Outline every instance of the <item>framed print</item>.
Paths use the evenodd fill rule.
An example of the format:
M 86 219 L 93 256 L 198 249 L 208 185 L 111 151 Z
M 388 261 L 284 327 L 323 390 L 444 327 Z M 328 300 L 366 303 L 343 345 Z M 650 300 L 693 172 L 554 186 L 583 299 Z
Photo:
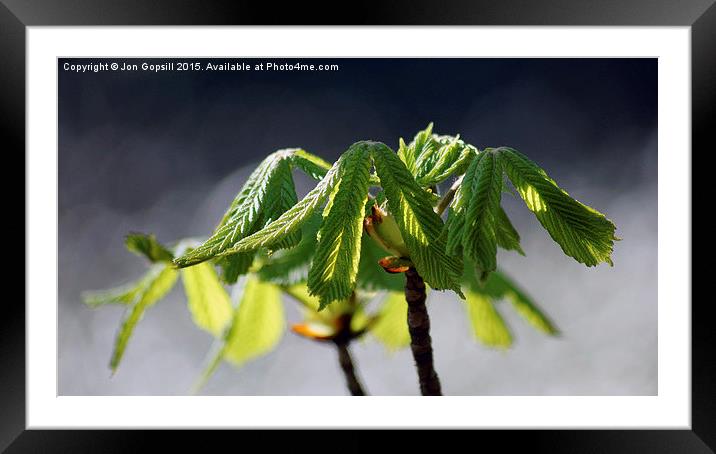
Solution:
M 340 25 L 296 24 L 288 9 L 267 20 L 234 4 L 207 11 L 183 3 L 166 16 L 156 5 L 122 9 L 98 3 L 80 11 L 37 2 L 5 3 L 2 22 L 5 66 L 13 70 L 2 91 L 6 122 L 26 158 L 26 307 L 7 316 L 3 333 L 5 430 L 3 441 L 10 451 L 134 450 L 143 441 L 115 429 L 361 429 L 333 434 L 360 444 L 368 429 L 478 429 L 498 441 L 505 435 L 489 429 L 529 430 L 532 450 L 711 452 L 714 374 L 707 344 L 712 337 L 703 303 L 691 299 L 691 152 L 713 122 L 713 43 L 716 8 L 706 1 L 639 9 L 636 1 L 610 8 L 573 4 L 569 15 L 559 2 L 544 2 L 513 15 L 509 6 L 453 5 L 435 17 L 382 5 L 375 21 L 339 18 Z M 140 437 L 167 437 L 153 430 Z M 188 444 L 185 433 L 170 438 Z

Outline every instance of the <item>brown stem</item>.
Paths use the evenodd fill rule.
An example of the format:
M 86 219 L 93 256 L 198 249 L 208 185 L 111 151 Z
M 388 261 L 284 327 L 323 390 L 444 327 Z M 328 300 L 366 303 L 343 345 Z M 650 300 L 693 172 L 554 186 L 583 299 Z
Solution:
M 356 375 L 353 362 L 349 351 L 347 342 L 336 341 L 335 344 L 337 348 L 339 357 L 339 363 L 344 374 L 347 386 L 349 389 L 352 396 L 361 396 L 366 395 L 361 384 Z
M 442 395 L 440 382 L 434 367 L 430 333 L 430 322 L 425 303 L 426 299 L 426 287 L 422 278 L 414 267 L 410 267 L 406 273 L 405 296 L 408 307 L 407 318 L 411 342 L 411 348 L 417 369 L 422 395 Z

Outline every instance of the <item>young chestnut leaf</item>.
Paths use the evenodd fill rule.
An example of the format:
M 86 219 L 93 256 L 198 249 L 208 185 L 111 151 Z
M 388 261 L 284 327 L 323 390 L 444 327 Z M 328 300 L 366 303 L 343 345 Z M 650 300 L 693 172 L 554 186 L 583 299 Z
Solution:
M 285 325 L 284 311 L 279 288 L 272 284 L 264 282 L 254 275 L 250 275 L 246 280 L 240 302 L 233 312 L 230 325 L 224 332 L 217 346 L 195 388 L 200 388 L 213 373 L 222 361 L 226 361 L 237 367 L 251 360 L 264 355 L 273 350 L 283 336 Z
M 257 273 L 262 280 L 283 286 L 291 286 L 306 281 L 313 256 L 316 250 L 317 242 L 317 234 L 321 224 L 322 218 L 320 214 L 314 213 L 302 227 L 301 241 L 293 248 L 279 250 L 270 255 L 265 261 Z
M 187 304 L 193 320 L 196 325 L 215 336 L 220 336 L 231 318 L 232 308 L 230 297 L 222 286 L 214 269 L 210 264 L 205 262 L 180 270 L 187 299 Z
M 471 289 L 465 291 L 466 297 L 465 304 L 468 316 L 474 336 L 485 346 L 503 349 L 509 348 L 512 344 L 513 340 L 512 335 L 505 321 L 497 309 L 492 299 L 487 295 Z
M 519 243 L 519 235 L 500 205 L 501 195 L 503 191 L 503 170 L 498 155 L 489 151 L 478 154 L 472 161 L 463 177 L 456 182 L 457 188 L 448 212 L 448 220 L 445 225 L 446 246 L 448 254 L 458 255 L 464 252 L 480 269 L 482 274 L 487 275 L 496 268 L 496 258 L 497 246 L 510 250 L 514 250 L 524 255 Z
M 221 270 L 220 276 L 222 281 L 228 284 L 235 284 L 240 276 L 246 274 L 254 262 L 255 252 L 243 252 L 216 258 L 214 262 Z
M 297 203 L 297 196 L 289 160 L 282 160 L 278 165 L 275 174 L 271 180 L 267 189 L 267 195 L 262 208 L 262 226 L 270 224 Z M 301 235 L 300 229 L 286 235 L 278 242 L 272 245 L 272 248 L 277 249 L 289 248 L 296 245 L 300 241 Z
M 512 148 L 501 147 L 493 150 L 500 158 L 507 175 L 527 206 L 534 214 L 553 239 L 560 245 L 565 254 L 588 266 L 595 266 L 602 262 L 613 264 L 611 257 L 615 235 L 615 225 L 601 213 L 572 198 L 549 177 L 546 172 L 526 157 Z
M 138 296 L 149 284 L 155 277 L 153 273 L 149 272 L 138 280 L 121 286 L 106 290 L 90 291 L 83 292 L 81 296 L 84 303 L 91 307 L 96 307 L 111 304 L 117 304 L 128 305 L 134 302 Z
M 101 292 L 86 292 L 83 296 L 84 302 L 91 306 L 115 303 L 129 305 L 117 335 L 110 363 L 113 373 L 120 363 L 132 334 L 147 309 L 169 293 L 180 274 L 170 262 L 158 262 L 150 267 L 148 271 L 139 281 L 114 289 Z M 187 298 L 188 307 L 196 324 L 201 328 L 215 335 L 220 334 L 231 315 L 231 304 L 228 296 L 221 285 L 213 268 L 207 262 L 191 268 L 180 270 Z M 196 242 L 189 239 L 179 241 L 172 251 L 157 242 L 149 235 L 142 235 L 142 238 L 152 239 L 155 245 L 145 251 L 163 250 L 172 255 L 178 254 L 190 249 Z
M 407 168 L 414 176 L 417 172 L 417 162 L 421 155 L 425 153 L 431 153 L 431 151 L 435 145 L 432 139 L 433 122 L 431 122 L 425 129 L 417 133 L 411 143 L 407 147 L 401 138 L 397 155 Z
M 466 144 L 456 136 L 439 136 L 433 135 L 433 140 L 438 144 L 432 160 L 423 162 L 423 168 L 419 168 L 416 178 L 417 182 L 423 187 L 428 187 L 439 184 L 444 181 L 452 175 L 458 175 L 464 172 L 467 168 L 471 161 L 477 154 L 476 148 L 471 145 Z
M 325 202 L 346 169 L 345 160 L 339 158 L 314 189 L 309 192 L 303 199 L 294 205 L 277 219 L 251 235 L 244 238 L 220 255 L 227 255 L 239 252 L 247 252 L 254 251 L 262 247 L 273 247 L 281 242 L 283 238 L 299 230 L 317 209 Z
M 495 300 L 507 300 L 524 320 L 528 322 L 532 327 L 546 334 L 554 336 L 559 335 L 559 330 L 554 323 L 544 311 L 510 278 L 503 272 L 496 271 L 492 273 L 484 284 L 476 286 L 476 291 L 481 292 Z
M 487 299 L 493 304 L 503 301 L 509 302 L 522 318 L 528 322 L 532 327 L 548 335 L 555 336 L 559 334 L 559 330 L 542 309 L 510 278 L 503 272 L 497 270 L 491 273 L 486 280 L 480 281 L 475 273 L 474 264 L 466 258 L 463 276 L 463 286 L 468 297 L 472 294 Z M 492 331 L 498 331 L 502 328 L 496 327 Z
M 162 264 L 158 264 L 151 267 L 146 278 L 144 287 L 136 294 L 136 299 L 127 310 L 116 337 L 113 351 L 110 362 L 110 367 L 114 374 L 124 354 L 126 347 L 135 327 L 142 317 L 147 308 L 151 306 L 166 295 L 173 288 L 178 276 L 178 271 L 169 265 Z
M 253 256 L 254 248 L 239 250 L 235 249 L 237 243 L 278 220 L 284 213 L 295 205 L 297 199 L 292 174 L 292 169 L 294 165 L 300 168 L 314 178 L 320 178 L 328 164 L 323 160 L 300 149 L 284 149 L 272 153 L 256 168 L 234 200 L 210 238 L 198 247 L 178 258 L 174 262 L 179 268 L 193 265 L 218 256 L 227 256 L 239 252 Z M 294 246 L 300 239 L 300 230 L 292 229 L 275 238 L 271 246 L 276 249 Z M 221 266 L 229 268 L 224 273 L 234 281 L 237 274 L 245 273 L 248 268 L 239 266 L 250 261 L 248 257 L 236 258 L 234 262 L 222 260 L 217 261 Z
M 127 235 L 125 239 L 125 244 L 128 250 L 138 255 L 146 257 L 151 263 L 162 262 L 171 262 L 174 257 L 173 253 L 168 249 L 157 241 L 154 234 L 133 233 Z
M 411 340 L 406 319 L 408 308 L 404 293 L 397 291 L 392 291 L 387 293 L 383 300 L 377 315 L 377 319 L 369 329 L 369 332 L 389 350 L 394 351 L 409 346 Z
M 307 285 L 310 293 L 319 297 L 321 305 L 320 309 L 335 300 L 347 299 L 353 292 L 359 263 L 365 206 L 368 199 L 370 168 L 370 149 L 360 142 L 351 146 L 342 156 L 345 168 L 325 212 L 324 218 L 318 234 L 319 240 L 308 277 Z
M 249 360 L 265 354 L 273 350 L 283 336 L 285 325 L 284 313 L 280 290 L 277 286 L 263 282 L 253 276 L 248 278 L 240 304 L 235 310 L 232 324 L 228 331 L 224 358 L 235 366 L 239 366 Z
M 496 270 L 497 236 L 498 226 L 497 219 L 499 215 L 502 186 L 502 168 L 497 156 L 490 152 L 482 152 L 473 160 L 464 177 L 461 188 L 467 206 L 464 212 L 465 222 L 462 232 L 462 243 L 465 254 L 477 264 L 483 272 L 490 272 Z
M 254 170 L 224 215 L 211 237 L 201 245 L 187 252 L 175 260 L 178 267 L 190 266 L 212 258 L 229 248 L 242 238 L 256 231 L 260 226 L 256 225 L 261 214 L 262 205 L 267 194 L 267 190 L 282 160 L 286 158 L 286 153 L 280 151 L 270 155 L 260 163 L 258 167 Z
M 499 207 L 497 211 L 496 224 L 496 238 L 498 246 L 506 250 L 513 250 L 524 256 L 525 254 L 520 245 L 520 237 L 518 233 L 503 208 Z
M 451 289 L 461 296 L 459 281 L 462 270 L 462 262 L 459 257 L 448 256 L 445 251 L 445 241 L 441 234 L 443 223 L 439 215 L 435 212 L 428 196 L 415 180 L 401 160 L 385 144 L 373 143 L 372 150 L 376 171 L 385 192 L 389 208 L 397 223 L 416 269 L 426 282 L 434 289 Z
M 444 225 L 442 236 L 446 238 L 446 251 L 448 255 L 455 256 L 463 256 L 463 234 L 466 221 L 465 212 L 467 208 L 467 203 L 462 184 L 462 180 L 457 180 L 460 184 L 455 191 L 453 199 L 448 208 L 448 215 L 447 220 Z
M 300 168 L 305 173 L 317 181 L 321 180 L 331 168 L 331 164 L 317 156 L 300 149 L 297 149 L 294 153 L 291 159 L 294 166 Z

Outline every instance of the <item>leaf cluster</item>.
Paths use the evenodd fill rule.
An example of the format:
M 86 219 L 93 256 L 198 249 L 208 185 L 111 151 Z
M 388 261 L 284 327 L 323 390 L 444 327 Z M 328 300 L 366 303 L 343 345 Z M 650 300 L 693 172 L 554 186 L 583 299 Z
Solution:
M 193 320 L 198 327 L 214 335 L 220 334 L 230 319 L 232 311 L 230 298 L 220 282 L 214 268 L 206 262 L 190 268 L 177 270 L 172 263 L 175 253 L 192 249 L 186 242 L 180 242 L 172 249 L 159 243 L 153 235 L 134 233 L 127 236 L 125 244 L 129 250 L 145 257 L 149 262 L 149 267 L 146 273 L 136 281 L 110 290 L 85 292 L 82 297 L 86 304 L 93 307 L 115 304 L 126 306 L 125 315 L 116 336 L 110 362 L 110 367 L 114 373 L 120 364 L 130 338 L 136 326 L 149 308 L 167 295 L 174 287 L 180 275 L 187 298 L 187 306 Z
M 355 143 L 336 161 L 316 187 L 303 198 L 261 229 L 252 233 L 228 237 L 222 233 L 228 229 L 222 229 L 194 251 L 174 260 L 178 267 L 190 266 L 200 261 L 240 254 L 253 254 L 262 247 L 272 250 L 293 246 L 285 240 L 298 234 L 303 226 L 320 210 L 322 219 L 307 280 L 310 295 L 319 297 L 322 306 L 348 298 L 356 287 L 361 258 L 363 224 L 371 181 L 378 181 L 410 253 L 410 259 L 428 284 L 435 289 L 451 289 L 461 295 L 459 280 L 462 269 L 461 259 L 446 255 L 445 239 L 441 236 L 443 221 L 435 211 L 429 194 L 419 185 L 404 163 L 392 150 L 382 143 L 365 141 Z M 226 218 L 231 219 L 231 208 Z M 219 249 L 216 243 L 221 238 Z
M 180 277 L 194 323 L 217 339 L 203 381 L 225 360 L 238 366 L 275 348 L 286 326 L 280 294 L 288 294 L 304 307 L 304 328 L 329 335 L 336 320 L 349 313 L 356 332 L 368 331 L 391 350 L 409 345 L 402 275 L 386 273 L 378 264 L 389 252 L 403 251 L 395 260 L 415 268 L 432 290 L 452 290 L 463 299 L 476 338 L 490 347 L 507 348 L 514 340 L 499 307 L 504 300 L 533 327 L 551 336 L 559 333 L 553 323 L 522 289 L 497 268 L 497 247 L 523 254 L 519 235 L 502 206 L 502 194 L 511 192 L 509 184 L 565 254 L 588 266 L 611 262 L 615 227 L 604 215 L 569 196 L 542 168 L 511 147 L 479 149 L 456 136 L 434 134 L 432 124 L 407 143 L 401 138 L 396 152 L 383 143 L 368 141 L 355 142 L 332 164 L 301 149 L 284 149 L 271 154 L 255 168 L 209 237 L 200 244 L 181 242 L 170 248 L 159 243 L 153 235 L 131 234 L 126 238 L 126 248 L 151 262 L 146 274 L 135 282 L 112 290 L 84 294 L 87 305 L 119 304 L 128 307 L 116 338 L 110 367 L 116 370 L 134 328 L 149 307 L 168 294 Z M 377 242 L 365 232 L 366 217 L 375 209 L 385 214 L 396 231 Z M 292 174 L 298 169 L 318 181 L 315 187 L 299 201 Z M 239 283 L 238 301 L 233 305 L 223 285 Z M 365 305 L 377 293 L 383 296 L 376 312 L 369 314 Z M 437 188 L 452 178 L 452 187 L 442 196 Z

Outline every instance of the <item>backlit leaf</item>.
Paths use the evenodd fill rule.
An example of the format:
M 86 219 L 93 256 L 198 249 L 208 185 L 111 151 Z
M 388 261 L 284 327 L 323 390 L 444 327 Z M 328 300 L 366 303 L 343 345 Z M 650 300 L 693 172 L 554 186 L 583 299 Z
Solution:
M 467 207 L 464 212 L 465 222 L 462 234 L 464 252 L 469 257 L 486 273 L 496 269 L 498 214 L 500 207 L 502 184 L 502 170 L 496 156 L 490 152 L 481 152 L 472 162 L 466 173 L 461 186 Z
M 281 155 L 272 154 L 263 161 L 249 177 L 242 189 L 231 204 L 212 236 L 201 245 L 186 253 L 175 260 L 176 265 L 183 268 L 212 258 L 225 251 L 241 239 L 257 230 L 261 226 L 257 226 L 261 212 L 261 208 L 273 175 L 281 162 Z
M 202 244 L 174 261 L 178 267 L 186 267 L 221 255 L 225 256 L 235 252 L 250 252 L 250 250 L 240 251 L 232 251 L 233 247 L 241 240 L 258 231 L 278 218 L 296 203 L 296 196 L 291 169 L 291 164 L 297 149 L 284 149 L 272 153 L 256 168 L 232 203 L 211 237 Z M 299 240 L 299 232 L 293 231 L 282 236 L 273 246 L 277 248 L 294 246 Z M 249 259 L 243 258 L 240 263 L 245 263 Z
M 157 264 L 150 268 L 145 284 L 141 291 L 137 292 L 135 300 L 128 309 L 122 322 L 115 340 L 110 366 L 113 372 L 116 370 L 122 358 L 129 340 L 137 323 L 141 320 L 146 309 L 165 296 L 172 288 L 178 276 L 178 271 L 169 266 Z
M 502 272 L 496 271 L 490 275 L 482 288 L 482 291 L 496 300 L 503 299 L 509 301 L 519 314 L 523 318 L 531 325 L 538 330 L 550 335 L 555 335 L 559 334 L 559 330 L 551 320 L 535 302 L 516 284 L 506 275 Z
M 158 262 L 171 262 L 174 257 L 171 251 L 157 241 L 155 235 L 148 235 L 140 233 L 132 233 L 126 236 L 125 243 L 127 249 L 134 253 L 145 257 L 153 263 Z
M 402 292 L 389 292 L 383 301 L 378 313 L 378 317 L 370 329 L 370 333 L 390 350 L 397 350 L 409 346 L 411 341 L 407 323 L 407 312 L 408 308 L 405 296 Z
M 287 236 L 297 231 L 326 200 L 342 176 L 346 168 L 345 161 L 341 157 L 333 166 L 322 180 L 302 199 L 277 219 L 269 224 L 259 231 L 243 239 L 225 252 L 225 254 L 252 251 L 264 247 L 271 247 L 281 242 Z
M 221 277 L 222 281 L 228 284 L 235 284 L 240 276 L 246 274 L 252 265 L 254 260 L 255 252 L 241 252 L 217 258 L 215 261 L 216 265 L 221 269 Z
M 331 319 L 329 315 L 330 310 L 319 312 L 320 302 L 318 298 L 309 294 L 308 290 L 305 284 L 295 284 L 293 285 L 282 287 L 283 292 L 290 296 L 303 306 L 305 310 L 304 315 L 310 314 L 312 316 L 314 315 L 323 320 Z M 333 307 L 330 305 L 329 309 Z
M 131 304 L 137 297 L 155 277 L 152 273 L 148 273 L 138 280 L 118 287 L 107 290 L 93 291 L 83 292 L 82 297 L 84 303 L 89 306 L 94 307 L 110 304 Z
M 292 157 L 292 161 L 295 166 L 301 169 L 305 173 L 319 182 L 331 168 L 331 164 L 319 157 L 303 150 L 296 150 Z
M 201 263 L 181 270 L 182 279 L 187 299 L 188 308 L 196 325 L 216 336 L 220 336 L 231 318 L 232 310 L 231 299 L 221 284 L 212 266 L 207 263 Z
M 308 277 L 308 288 L 311 294 L 319 297 L 322 308 L 333 301 L 348 298 L 353 291 L 360 258 L 361 241 L 365 206 L 368 194 L 370 166 L 370 149 L 363 144 L 353 144 L 341 158 L 345 164 L 345 169 L 329 204 L 319 232 L 319 240 Z
M 443 182 L 452 175 L 458 175 L 464 172 L 467 168 L 471 161 L 477 155 L 477 150 L 472 146 L 464 143 L 458 136 L 454 137 L 448 136 L 435 136 L 434 134 L 433 139 L 437 144 L 437 148 L 433 155 L 431 160 L 427 160 L 423 162 L 423 168 L 419 169 L 416 180 L 423 187 L 428 187 Z
M 435 212 L 425 192 L 416 182 L 400 159 L 385 145 L 376 143 L 372 146 L 375 167 L 386 195 L 389 207 L 400 229 L 404 240 L 410 252 L 410 257 L 421 277 L 434 289 L 451 289 L 462 296 L 458 281 L 462 271 L 462 262 L 460 258 L 447 256 L 445 241 L 441 234 L 443 223 L 441 218 Z
M 504 320 L 495 307 L 491 298 L 484 294 L 479 293 L 472 290 L 465 290 L 466 298 L 465 303 L 468 315 L 474 335 L 480 342 L 487 346 L 499 348 L 509 348 L 512 343 L 512 336 Z
M 307 280 L 311 262 L 317 246 L 317 234 L 321 224 L 322 218 L 320 214 L 314 213 L 308 221 L 303 225 L 301 240 L 298 245 L 292 248 L 279 250 L 269 256 L 265 263 L 257 272 L 261 279 L 267 281 L 284 286 L 290 286 Z
M 467 208 L 467 200 L 464 194 L 463 186 L 458 186 L 453 199 L 448 209 L 448 218 L 444 225 L 442 237 L 446 238 L 446 251 L 448 255 L 455 256 L 463 256 L 463 234 L 466 221 L 465 213 Z
M 251 360 L 266 354 L 274 349 L 282 337 L 285 327 L 284 313 L 279 288 L 273 284 L 262 282 L 255 276 L 249 275 L 245 284 L 240 302 L 234 310 L 230 326 L 225 331 L 221 342 L 200 380 L 200 384 L 204 383 L 222 361 L 226 361 L 237 367 Z
M 520 244 L 520 237 L 503 208 L 499 206 L 496 219 L 496 235 L 497 245 L 506 250 L 513 250 L 522 255 L 525 255 Z
M 565 254 L 588 266 L 595 266 L 602 262 L 612 264 L 611 256 L 615 237 L 615 225 L 602 214 L 572 198 L 562 189 L 538 166 L 516 150 L 502 146 L 494 151 L 500 155 L 506 173 L 527 206 L 534 214 L 553 239 L 560 245 Z
M 416 164 L 421 155 L 425 153 L 429 153 L 433 146 L 432 135 L 433 123 L 430 123 L 425 129 L 417 133 L 411 143 L 407 147 L 401 139 L 401 145 L 398 150 L 397 154 L 399 158 L 413 175 L 416 173 L 417 169 Z

